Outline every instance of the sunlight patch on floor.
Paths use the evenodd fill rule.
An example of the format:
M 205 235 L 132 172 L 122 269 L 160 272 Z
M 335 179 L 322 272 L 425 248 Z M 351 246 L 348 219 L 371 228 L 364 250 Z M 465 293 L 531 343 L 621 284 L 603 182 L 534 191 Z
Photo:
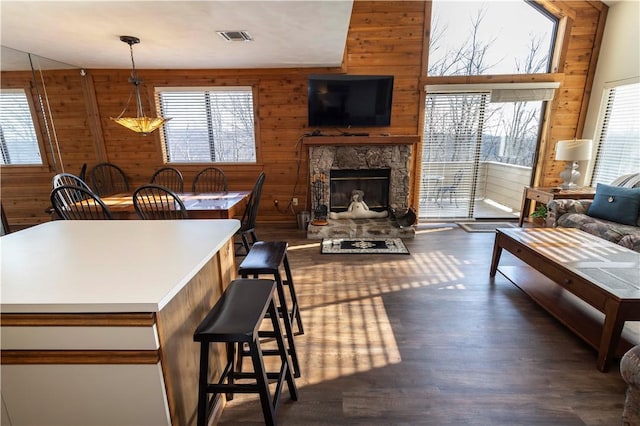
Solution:
M 287 251 L 303 250 L 304 249 L 318 248 L 318 251 L 320 246 L 321 240 L 319 240 L 316 242 L 305 244 L 288 245 Z
M 439 290 L 465 290 L 468 288 L 463 284 L 453 284 L 455 285 L 451 285 L 443 287 Z
M 416 235 L 428 234 L 437 232 L 448 231 L 456 228 L 455 224 L 437 224 L 435 225 L 418 225 L 416 231 Z M 424 226 L 432 226 L 428 228 L 424 228 Z
M 312 338 L 305 336 L 304 351 L 308 358 L 302 360 L 302 371 L 314 371 L 314 374 L 308 377 L 309 385 L 401 362 L 400 353 L 381 297 L 362 298 L 345 302 L 328 302 L 326 294 L 312 295 L 314 308 L 304 310 L 305 328 L 309 330 L 323 330 L 322 337 L 316 334 Z

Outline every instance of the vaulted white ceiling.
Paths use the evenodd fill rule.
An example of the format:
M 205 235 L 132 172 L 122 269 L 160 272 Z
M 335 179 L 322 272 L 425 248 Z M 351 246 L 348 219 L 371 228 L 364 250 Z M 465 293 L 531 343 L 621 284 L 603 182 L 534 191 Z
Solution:
M 353 0 L 298 0 L 278 1 L 274 0 L 196 1 L 59 1 L 1 0 L 0 5 L 0 41 L 3 48 L 0 60 L 3 70 L 29 69 L 25 52 L 81 68 L 130 68 L 131 62 L 128 45 L 120 41 L 121 34 L 141 38 L 141 43 L 133 46 L 136 67 L 142 69 L 209 69 L 337 66 L 342 63 Z M 215 31 L 236 31 L 247 31 L 255 40 L 250 42 L 228 42 L 218 35 Z M 44 69 L 53 67 L 49 61 L 42 61 Z

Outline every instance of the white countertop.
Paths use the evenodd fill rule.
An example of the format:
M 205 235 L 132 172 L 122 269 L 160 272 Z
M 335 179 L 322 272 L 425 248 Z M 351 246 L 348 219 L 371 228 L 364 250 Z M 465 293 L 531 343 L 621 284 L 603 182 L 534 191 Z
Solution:
M 156 312 L 164 307 L 240 228 L 239 220 L 181 220 L 159 221 L 129 220 L 97 221 L 53 221 L 0 237 L 0 311 L 8 313 Z

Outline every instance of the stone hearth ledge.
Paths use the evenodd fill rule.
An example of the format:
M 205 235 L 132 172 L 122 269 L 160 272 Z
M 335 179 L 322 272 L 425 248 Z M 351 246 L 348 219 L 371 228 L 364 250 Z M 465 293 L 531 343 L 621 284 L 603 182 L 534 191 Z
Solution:
M 307 238 L 312 239 L 335 238 L 403 238 L 411 239 L 415 238 L 415 230 L 414 226 L 406 227 L 399 227 L 396 222 L 388 218 L 383 219 L 327 219 L 328 224 L 323 226 L 309 224 L 307 230 Z

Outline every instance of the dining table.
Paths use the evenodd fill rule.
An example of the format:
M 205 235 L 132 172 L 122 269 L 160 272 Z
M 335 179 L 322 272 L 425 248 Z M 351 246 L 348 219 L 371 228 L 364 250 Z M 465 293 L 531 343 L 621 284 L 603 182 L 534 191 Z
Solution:
M 251 191 L 221 191 L 223 192 L 199 193 L 188 192 L 182 193 L 176 193 L 184 204 L 187 210 L 189 219 L 230 219 L 240 215 L 244 212 L 245 207 Z M 132 193 L 121 193 L 100 198 L 109 209 L 114 219 L 139 219 L 134 207 Z

